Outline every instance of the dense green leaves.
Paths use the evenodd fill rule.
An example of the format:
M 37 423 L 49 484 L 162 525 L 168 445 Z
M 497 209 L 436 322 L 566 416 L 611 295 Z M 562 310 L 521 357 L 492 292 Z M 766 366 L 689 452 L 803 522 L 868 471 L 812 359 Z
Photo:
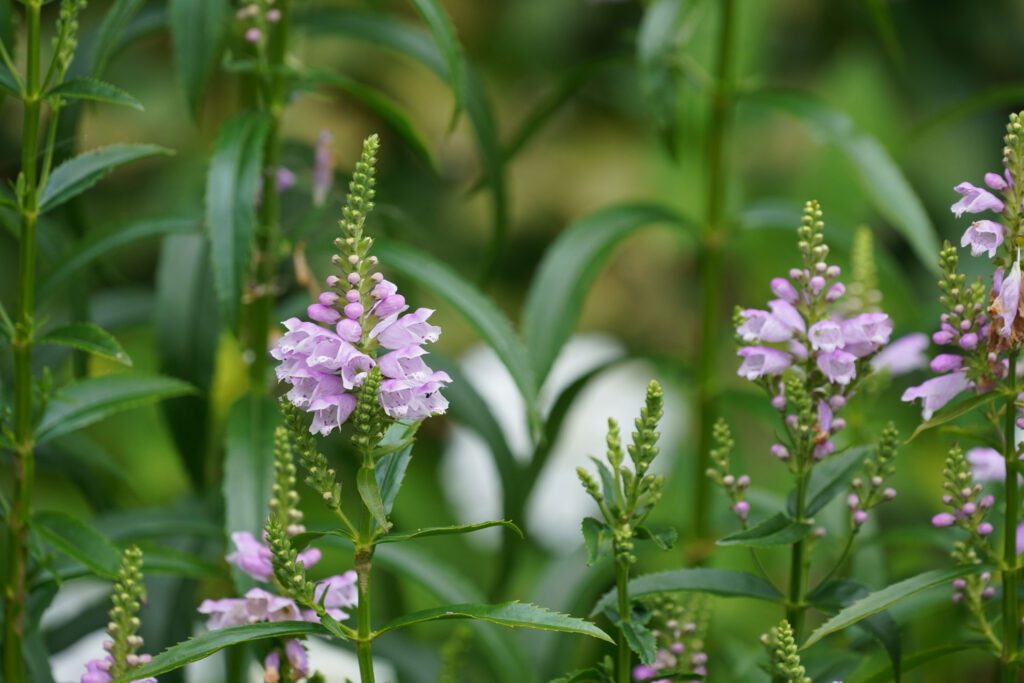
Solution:
M 229 0 L 169 0 L 169 12 L 176 71 L 190 110 L 194 116 L 198 114 L 200 98 L 220 53 L 230 10 Z
M 724 546 L 767 547 L 792 544 L 809 534 L 814 526 L 808 522 L 801 522 L 794 520 L 782 513 L 778 513 L 752 527 L 729 535 L 719 540 L 718 544 Z
M 574 329 L 588 291 L 608 256 L 618 243 L 641 228 L 661 222 L 688 231 L 694 228 L 688 220 L 666 207 L 655 204 L 624 204 L 606 208 L 576 222 L 563 231 L 545 254 L 531 283 L 522 314 L 522 326 L 533 372 L 540 382 L 546 377 L 560 350 Z
M 264 111 L 245 111 L 226 121 L 220 130 L 207 175 L 205 220 L 211 244 L 216 290 L 223 322 L 231 328 L 235 325 L 246 275 L 249 270 L 256 223 L 256 197 L 260 189 L 263 148 L 269 125 L 269 117 Z
M 193 391 L 190 385 L 175 379 L 154 375 L 130 374 L 114 374 L 72 382 L 59 390 L 50 401 L 38 427 L 36 440 L 41 443 L 80 429 L 122 411 L 154 403 L 164 399 L 187 394 Z
M 134 96 L 113 85 L 92 77 L 76 77 L 68 80 L 47 91 L 46 97 L 51 98 L 76 99 L 126 106 L 141 111 L 145 108 Z
M 34 531 L 56 548 L 71 558 L 79 562 L 95 574 L 105 578 L 113 578 L 117 573 L 120 560 L 120 551 L 108 540 L 88 524 L 67 513 L 54 511 L 38 513 L 32 517 L 31 527 Z
M 997 395 L 994 391 L 972 396 L 953 405 L 948 405 L 933 414 L 931 418 L 919 425 L 908 439 L 908 443 L 924 432 L 946 424 L 983 406 L 994 400 Z
M 40 338 L 37 343 L 66 346 L 104 357 L 127 366 L 132 366 L 132 361 L 120 344 L 112 335 L 101 328 L 91 323 L 73 323 L 53 330 Z
M 154 155 L 171 153 L 171 151 L 157 145 L 141 144 L 134 145 L 116 144 L 90 151 L 70 159 L 53 170 L 39 198 L 39 212 L 43 213 L 60 205 L 88 189 L 119 166 Z
M 855 602 L 838 613 L 816 629 L 808 638 L 802 647 L 807 648 L 830 634 L 840 631 L 911 596 L 934 587 L 947 583 L 953 579 L 978 573 L 992 569 L 984 565 L 973 565 L 928 571 L 890 585 Z
M 318 624 L 307 622 L 265 622 L 256 624 L 232 627 L 206 632 L 171 647 L 157 655 L 148 663 L 117 679 L 115 683 L 126 683 L 131 680 L 168 673 L 193 662 L 200 661 L 225 648 L 247 642 L 275 638 L 287 638 L 325 634 L 325 629 Z
M 744 597 L 775 602 L 783 597 L 770 583 L 758 577 L 739 571 L 702 568 L 693 568 L 654 573 L 639 576 L 629 581 L 628 587 L 630 596 L 634 599 L 665 593 L 684 592 L 699 592 L 726 597 Z M 613 605 L 616 598 L 616 590 L 609 590 L 597 603 L 590 614 L 594 615 Z
M 530 421 L 536 432 L 539 428 L 541 420 L 536 400 L 536 384 L 527 354 L 513 326 L 496 305 L 471 284 L 443 263 L 414 248 L 392 242 L 379 241 L 375 246 L 376 253 L 383 263 L 429 288 L 461 314 L 495 352 L 508 369 L 523 396 Z
M 519 527 L 512 522 L 505 520 L 494 520 L 462 525 L 420 528 L 414 531 L 390 534 L 380 539 L 379 543 L 395 543 L 425 537 L 444 535 L 455 535 L 469 533 L 488 528 L 500 526 L 511 530 L 522 538 L 523 534 Z
M 225 528 L 227 532 L 247 531 L 259 538 L 266 519 L 274 476 L 274 430 L 281 420 L 278 405 L 270 397 L 257 393 L 250 393 L 239 399 L 232 407 L 227 419 L 225 439 L 224 472 Z M 250 587 L 251 581 L 243 572 L 235 571 L 235 581 L 239 588 Z
M 416 624 L 432 621 L 452 619 L 470 619 L 484 621 L 512 628 L 519 627 L 584 635 L 610 642 L 615 642 L 600 629 L 588 621 L 550 611 L 544 608 L 528 603 L 511 602 L 494 605 L 472 604 L 448 605 L 414 612 L 403 616 L 378 629 L 379 634 Z
M 810 96 L 795 91 L 773 90 L 759 90 L 747 95 L 751 101 L 777 108 L 796 117 L 806 124 L 819 136 L 842 152 L 856 170 L 858 179 L 868 199 L 875 207 L 904 237 L 921 263 L 933 272 L 937 269 L 935 258 L 939 245 L 935 230 L 919 198 L 898 166 L 884 147 L 874 138 L 857 130 L 847 115 Z

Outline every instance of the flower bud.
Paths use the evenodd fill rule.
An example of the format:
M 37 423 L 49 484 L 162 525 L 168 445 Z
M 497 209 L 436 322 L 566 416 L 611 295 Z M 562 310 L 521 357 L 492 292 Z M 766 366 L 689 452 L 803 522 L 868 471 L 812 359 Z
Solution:
M 993 531 L 993 525 L 987 522 L 983 522 L 977 526 L 977 530 L 978 534 L 982 536 L 986 536 L 990 535 Z

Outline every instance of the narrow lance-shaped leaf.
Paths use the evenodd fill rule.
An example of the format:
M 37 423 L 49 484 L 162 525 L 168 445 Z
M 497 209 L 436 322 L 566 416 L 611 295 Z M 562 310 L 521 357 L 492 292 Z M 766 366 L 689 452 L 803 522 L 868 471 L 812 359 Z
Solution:
M 407 467 L 411 460 L 413 447 L 411 444 L 403 448 L 382 457 L 375 467 L 375 476 L 380 492 L 385 515 L 390 514 L 392 510 L 403 481 Z
M 93 186 L 101 179 L 119 166 L 147 157 L 160 154 L 171 154 L 171 151 L 160 146 L 145 144 L 133 145 L 117 144 L 93 150 L 72 158 L 63 163 L 52 172 L 45 187 L 42 191 L 39 200 L 40 213 L 46 212 L 67 201 Z
M 652 224 L 665 223 L 692 233 L 693 224 L 669 208 L 655 204 L 622 204 L 601 210 L 574 223 L 565 230 L 547 250 L 530 285 L 522 313 L 522 326 L 532 368 L 538 382 L 545 378 L 563 345 L 573 332 L 586 296 L 601 268 L 616 245 L 629 235 Z
M 120 560 L 120 553 L 114 545 L 88 524 L 66 513 L 54 511 L 39 512 L 32 517 L 31 528 L 53 546 L 71 558 L 79 562 L 98 576 L 112 579 L 117 573 Z
M 918 426 L 907 441 L 908 443 L 924 432 L 946 424 L 981 407 L 994 400 L 997 396 L 996 392 L 988 392 L 970 397 L 951 406 L 947 406 L 937 412 L 929 419 Z
M 643 575 L 630 580 L 628 586 L 630 596 L 635 599 L 665 593 L 690 592 L 700 592 L 725 597 L 743 597 L 775 602 L 781 600 L 782 596 L 770 583 L 756 576 L 739 571 L 702 568 L 691 568 Z M 597 603 L 591 612 L 591 616 L 601 613 L 606 607 L 613 606 L 617 596 L 614 589 L 607 592 Z
M 485 621 L 512 628 L 519 627 L 584 635 L 609 642 L 614 642 L 606 633 L 588 621 L 550 611 L 544 608 L 528 603 L 511 602 L 494 605 L 473 604 L 449 605 L 424 610 L 405 615 L 378 629 L 377 635 L 401 628 L 425 622 L 450 619 L 468 619 Z
M 364 465 L 359 468 L 357 475 L 357 488 L 361 499 L 379 527 L 386 530 L 391 526 L 388 521 L 380 489 L 376 481 L 375 469 Z
M 112 335 L 96 325 L 89 323 L 74 323 L 53 330 L 38 339 L 37 343 L 42 344 L 60 345 L 73 348 L 106 358 L 127 366 L 132 366 L 132 361 L 121 345 Z
M 47 91 L 45 97 L 58 97 L 68 99 L 86 100 L 129 107 L 140 111 L 144 109 L 142 103 L 129 93 L 113 85 L 92 77 L 83 77 L 79 76 L 68 80 Z
M 91 74 L 98 78 L 104 74 L 110 59 L 116 50 L 128 25 L 144 3 L 144 0 L 115 0 L 105 12 L 104 18 L 97 31 L 92 53 Z
M 50 401 L 37 429 L 36 442 L 41 443 L 77 430 L 122 411 L 154 403 L 167 398 L 188 394 L 194 391 L 190 385 L 175 379 L 154 375 L 128 374 L 114 374 L 71 382 L 59 390 Z
M 256 218 L 256 198 L 260 187 L 263 147 L 269 124 L 269 118 L 265 112 L 246 111 L 225 122 L 220 131 L 210 163 L 206 187 L 206 224 L 211 244 L 216 289 L 224 324 L 231 328 L 235 325 L 246 275 L 249 271 Z
M 409 0 L 422 16 L 445 60 L 449 82 L 455 98 L 456 105 L 450 125 L 453 127 L 466 98 L 465 92 L 466 84 L 466 70 L 461 46 L 458 41 L 455 29 L 439 0 Z
M 229 0 L 170 0 L 169 10 L 175 67 L 187 101 L 189 110 L 194 116 L 198 114 L 200 99 L 221 50 L 230 8 Z
M 390 534 L 380 539 L 378 543 L 391 543 L 407 541 L 418 538 L 443 535 L 460 535 L 488 528 L 500 526 L 511 530 L 521 538 L 523 537 L 521 529 L 511 521 L 505 520 L 494 520 L 462 525 L 423 528 L 413 531 Z
M 766 547 L 782 545 L 789 545 L 808 535 L 814 526 L 808 522 L 799 522 L 782 513 L 778 513 L 755 526 L 729 535 L 719 540 L 718 544 L 724 546 L 736 545 L 750 547 Z
M 857 446 L 830 458 L 813 469 L 810 478 L 807 495 L 807 503 L 804 516 L 811 517 L 819 511 L 845 489 L 850 480 L 871 451 L 871 446 Z M 787 508 L 790 514 L 795 514 L 796 499 L 793 491 L 787 501 Z

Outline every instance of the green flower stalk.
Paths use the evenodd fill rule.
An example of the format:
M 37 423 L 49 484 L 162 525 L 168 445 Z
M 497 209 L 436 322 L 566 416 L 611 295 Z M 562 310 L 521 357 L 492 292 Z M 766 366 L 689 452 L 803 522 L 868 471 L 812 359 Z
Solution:
M 801 662 L 793 628 L 787 620 L 783 620 L 762 638 L 762 642 L 769 648 L 772 674 L 779 680 L 789 683 L 812 683 L 811 677 L 806 676 L 806 671 Z
M 663 414 L 663 396 L 661 386 L 652 379 L 647 390 L 645 404 L 636 420 L 631 444 L 626 449 L 632 463 L 632 470 L 626 464 L 618 424 L 610 418 L 607 442 L 606 464 L 594 458 L 601 484 L 586 469 L 578 468 L 577 473 L 586 492 L 596 501 L 604 521 L 588 518 L 583 521 L 583 532 L 591 562 L 603 553 L 608 540 L 614 557 L 617 598 L 616 609 L 607 611 L 609 618 L 619 628 L 618 653 L 615 670 L 617 683 L 629 683 L 631 674 L 631 652 L 637 651 L 645 665 L 652 664 L 656 655 L 655 638 L 645 624 L 650 615 L 635 614 L 628 588 L 630 570 L 637 560 L 634 552 L 636 540 L 650 539 L 667 549 L 674 541 L 674 532 L 660 534 L 643 524 L 662 494 L 663 478 L 650 472 L 650 468 L 658 452 L 658 424 Z

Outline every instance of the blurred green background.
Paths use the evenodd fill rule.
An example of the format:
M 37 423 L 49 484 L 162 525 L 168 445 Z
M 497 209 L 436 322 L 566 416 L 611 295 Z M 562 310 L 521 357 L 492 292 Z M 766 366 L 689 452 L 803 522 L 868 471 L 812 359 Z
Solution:
M 719 3 L 697 3 L 692 39 L 681 52 L 670 151 L 638 77 L 635 41 L 646 3 L 633 0 L 446 0 L 445 5 L 492 104 L 500 141 L 509 145 L 532 114 L 569 79 L 576 86 L 507 166 L 509 233 L 486 291 L 514 321 L 542 253 L 569 223 L 622 200 L 656 200 L 701 222 L 707 185 L 704 158 L 708 97 L 700 78 L 712 69 Z M 1024 100 L 1023 1 L 737 0 L 737 87 L 786 86 L 812 94 L 849 118 L 855 130 L 881 142 L 917 193 L 939 239 L 958 240 L 966 222 L 953 220 L 953 185 L 998 167 L 1004 117 Z M 474 189 L 481 173 L 473 131 L 465 116 L 449 131 L 453 103 L 449 88 L 420 65 L 372 44 L 321 30 L 299 33 L 294 58 L 338 71 L 388 94 L 403 106 L 437 161 L 435 173 L 373 113 L 346 95 L 302 94 L 284 118 L 285 160 L 300 181 L 284 198 L 286 230 L 294 236 L 305 219 L 312 265 L 320 274 L 349 169 L 366 134 L 380 132 L 384 140 L 376 231 L 419 246 L 473 282 L 480 277 L 492 222 L 488 188 Z M 810 197 L 821 200 L 835 260 L 846 268 L 853 229 L 866 224 L 874 231 L 884 304 L 900 334 L 933 330 L 939 313 L 934 275 L 882 213 L 847 154 L 796 119 L 739 97 L 727 157 L 729 232 L 721 291 L 719 378 L 726 391 L 720 407 L 737 435 L 736 459 L 758 488 L 777 495 L 788 489 L 788 475 L 766 452 L 772 436 L 771 411 L 753 399 L 736 375 L 728 322 L 733 305 L 760 306 L 769 298 L 768 281 L 797 262 L 793 231 L 800 207 Z M 132 140 L 159 143 L 177 152 L 120 171 L 43 227 L 43 264 L 67 258 L 71 235 L 100 233 L 146 215 L 201 216 L 207 159 L 220 121 L 237 106 L 238 90 L 229 74 L 216 74 L 194 122 L 175 77 L 168 33 L 157 25 L 115 59 L 105 78 L 139 97 L 147 111 L 87 107 L 79 134 L 79 149 Z M 632 236 L 614 251 L 586 299 L 579 330 L 611 334 L 628 350 L 656 357 L 653 369 L 679 398 L 666 420 L 680 437 L 665 452 L 671 484 L 658 515 L 688 536 L 694 441 L 689 418 L 700 292 L 693 240 L 659 228 Z M 89 429 L 89 434 L 113 456 L 117 470 L 99 474 L 41 466 L 36 509 L 63 508 L 91 515 L 198 499 L 159 408 L 138 410 Z M 946 538 L 927 524 L 939 507 L 942 462 L 952 436 L 931 433 L 902 449 L 894 484 L 900 496 L 876 515 L 879 533 L 859 550 L 853 574 L 875 588 L 931 567 L 947 567 Z M 157 370 L 154 290 L 161 240 L 151 240 L 119 251 L 67 288 L 47 314 L 59 321 L 87 291 L 88 318 L 113 330 L 142 370 Z M 757 637 L 780 617 L 770 608 L 741 601 L 717 601 L 710 628 L 711 681 L 756 680 Z M 440 487 L 441 460 L 452 426 L 441 418 L 424 430 L 395 515 L 401 526 L 448 522 L 457 514 Z M 948 591 L 936 590 L 893 611 L 904 628 L 905 653 L 950 641 L 967 614 L 950 604 Z M 896 378 L 854 401 L 847 431 L 872 439 L 890 418 L 908 435 L 918 422 L 919 410 L 898 402 L 903 389 L 921 377 Z M 339 171 L 327 209 L 315 217 L 289 207 L 307 202 L 313 143 L 320 129 L 332 132 Z M 491 547 L 444 539 L 423 544 L 486 588 L 503 560 Z M 434 307 L 445 331 L 437 350 L 453 359 L 479 343 L 471 328 L 426 289 L 404 282 L 408 299 Z M 221 416 L 247 382 L 235 341 L 222 335 L 210 409 Z M 535 598 L 551 550 L 529 546 L 500 597 Z M 917 682 L 979 680 L 988 665 L 982 656 L 956 655 L 906 677 Z M 0 112 L 0 175 L 12 181 L 18 163 L 20 108 L 7 101 Z M 18 250 L 11 232 L 0 230 L 0 298 L 12 302 Z M 685 554 L 649 552 L 641 558 L 644 569 L 677 567 Z M 417 20 L 404 3 L 381 0 L 368 3 L 320 3 L 329 7 L 366 5 Z M 38 359 L 60 377 L 72 372 L 68 355 L 49 351 Z M 713 565 L 748 567 L 745 550 L 717 550 Z M 733 530 L 734 520 L 716 491 L 717 534 Z M 96 0 L 82 18 L 85 33 L 96 27 L 108 4 Z M 771 217 L 769 230 L 742 227 L 750 213 Z M 423 642 L 443 642 L 450 630 L 438 626 L 422 631 Z M 573 641 L 582 662 L 596 653 L 596 646 Z M 782 552 L 766 554 L 769 566 L 784 572 Z M 861 672 L 884 665 L 876 647 Z M 427 599 L 408 589 L 399 599 L 416 605 Z M 199 594 L 222 595 L 228 586 L 200 586 Z M 91 374 L 116 370 L 93 360 Z M 158 18 L 162 3 L 150 3 L 147 10 Z M 291 308 L 304 300 L 296 287 Z M 982 264 L 963 258 L 967 271 Z M 4 212 L 6 229 L 17 224 Z

